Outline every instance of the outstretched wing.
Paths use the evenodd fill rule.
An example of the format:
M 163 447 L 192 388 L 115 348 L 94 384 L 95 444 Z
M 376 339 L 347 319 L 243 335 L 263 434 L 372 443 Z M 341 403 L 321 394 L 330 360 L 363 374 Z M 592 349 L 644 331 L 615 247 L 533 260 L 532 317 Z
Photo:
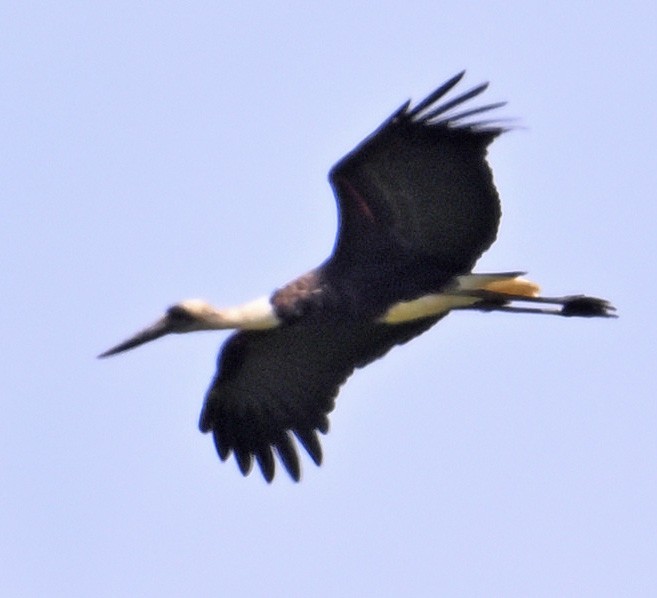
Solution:
M 321 464 L 322 454 L 317 432 L 326 433 L 329 426 L 327 414 L 332 410 L 339 387 L 356 367 L 361 367 L 383 355 L 396 344 L 403 343 L 431 327 L 439 318 L 430 318 L 398 326 L 350 321 L 334 322 L 297 323 L 266 331 L 239 331 L 226 341 L 219 356 L 217 374 L 207 394 L 199 425 L 202 432 L 212 431 L 216 447 L 221 459 L 226 460 L 233 452 L 243 475 L 249 474 L 254 456 L 267 482 L 274 478 L 276 453 L 294 481 L 300 478 L 300 467 L 293 436 L 303 445 L 316 464 Z
M 500 205 L 490 169 L 485 159 L 487 145 L 505 129 L 491 121 L 473 122 L 469 117 L 504 105 L 499 103 L 459 111 L 460 106 L 485 90 L 488 84 L 483 84 L 441 104 L 437 104 L 460 80 L 464 73 L 459 73 L 411 109 L 409 101 L 396 112 L 375 132 L 333 167 L 329 178 L 337 198 L 339 214 L 339 228 L 331 265 L 347 269 L 353 264 L 395 260 L 412 262 L 419 267 L 439 269 L 453 275 L 470 271 L 478 258 L 495 240 L 500 217 Z

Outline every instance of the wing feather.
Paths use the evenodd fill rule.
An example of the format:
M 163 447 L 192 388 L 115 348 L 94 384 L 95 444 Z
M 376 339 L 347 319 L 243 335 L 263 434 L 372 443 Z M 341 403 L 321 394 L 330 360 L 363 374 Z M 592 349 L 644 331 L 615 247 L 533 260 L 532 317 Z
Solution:
M 455 86 L 459 83 L 465 74 L 465 70 L 461 72 L 451 78 L 440 86 L 423 100 L 417 103 L 412 110 L 408 111 L 408 115 L 413 118 L 426 108 L 444 96 Z
M 221 351 L 218 361 L 218 372 L 207 394 L 199 425 L 202 432 L 212 431 L 217 451 L 223 461 L 234 453 L 240 471 L 245 475 L 250 472 L 254 456 L 267 482 L 274 478 L 275 464 L 272 448 L 291 477 L 297 481 L 300 476 L 300 466 L 293 435 L 319 466 L 322 460 L 322 452 L 317 433 L 328 432 L 328 413 L 332 411 L 339 388 L 356 367 L 361 367 L 383 355 L 393 346 L 407 341 L 431 327 L 438 319 L 432 318 L 398 326 L 350 321 L 297 323 L 266 331 L 241 331 L 229 337 Z
M 448 111 L 454 107 L 478 95 L 487 89 L 489 83 L 484 83 L 463 93 L 447 102 L 433 109 L 427 113 L 421 116 L 421 122 L 428 122 L 434 119 L 438 116 Z
M 329 176 L 338 203 L 339 228 L 334 251 L 328 265 L 342 273 L 357 264 L 411 263 L 419 271 L 439 270 L 451 276 L 470 271 L 476 261 L 495 239 L 501 213 L 499 200 L 486 159 L 486 146 L 505 129 L 493 122 L 469 122 L 466 118 L 500 107 L 501 102 L 450 113 L 484 91 L 488 84 L 482 84 L 452 99 L 436 105 L 461 79 L 461 73 L 444 84 L 413 108 L 408 103 L 395 113 L 375 132 L 334 166 Z

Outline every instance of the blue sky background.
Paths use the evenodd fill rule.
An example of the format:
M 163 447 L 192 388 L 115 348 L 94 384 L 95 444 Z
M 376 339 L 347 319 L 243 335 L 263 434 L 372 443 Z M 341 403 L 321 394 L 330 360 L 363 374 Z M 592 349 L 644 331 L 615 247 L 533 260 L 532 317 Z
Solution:
M 657 402 L 655 396 L 655 231 L 657 63 L 655 3 L 523 2 L 336 2 L 319 7 L 306 3 L 126 2 L 4 2 L 0 8 L 0 332 L 3 342 L 0 384 L 0 594 L 4 596 L 247 596 L 550 596 L 657 595 Z M 323 260 L 332 247 L 337 215 L 326 177 L 329 167 L 410 96 L 417 100 L 462 68 L 469 69 L 465 86 L 491 80 L 485 101 L 509 100 L 502 112 L 523 126 L 497 140 L 489 155 L 505 210 L 498 241 L 477 265 L 480 271 L 527 269 L 549 294 L 583 291 L 613 299 L 622 317 L 614 322 L 469 313 L 453 314 L 427 334 L 355 375 L 340 393 L 319 469 L 304 457 L 304 478 L 297 486 L 281 474 L 270 487 L 257 475 L 243 479 L 233 461 L 221 465 L 210 438 L 197 432 L 197 419 L 223 332 L 169 338 L 105 362 L 94 356 L 154 319 L 167 305 L 186 297 L 203 297 L 223 306 L 265 294 Z

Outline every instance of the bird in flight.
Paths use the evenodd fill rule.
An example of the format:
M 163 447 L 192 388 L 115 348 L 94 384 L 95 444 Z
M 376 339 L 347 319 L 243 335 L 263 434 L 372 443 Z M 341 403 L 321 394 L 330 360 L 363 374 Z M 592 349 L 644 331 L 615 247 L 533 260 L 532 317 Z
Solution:
M 485 83 L 449 99 L 444 99 L 463 77 L 462 71 L 413 107 L 409 101 L 396 110 L 380 127 L 331 169 L 329 179 L 337 200 L 339 224 L 333 252 L 324 263 L 267 296 L 234 308 L 218 309 L 201 300 L 186 300 L 168 308 L 161 320 L 98 356 L 106 358 L 168 334 L 202 330 L 237 329 L 225 342 L 219 354 L 216 375 L 206 395 L 198 426 L 203 433 L 211 432 L 220 458 L 225 461 L 232 453 L 242 474 L 248 475 L 255 460 L 268 483 L 274 478 L 276 455 L 295 482 L 301 477 L 295 437 L 318 466 L 323 458 L 318 432 L 325 434 L 339 388 L 353 371 L 385 355 L 390 349 L 423 333 L 451 311 L 459 310 L 497 311 L 590 317 L 614 317 L 614 309 L 607 300 L 583 295 L 540 297 L 538 286 L 523 277 L 522 271 L 486 274 L 471 273 L 476 261 L 495 239 L 502 210 L 486 158 L 487 146 L 506 129 L 496 120 L 477 121 L 471 118 L 503 106 L 499 102 L 471 108 L 463 105 L 486 89 Z

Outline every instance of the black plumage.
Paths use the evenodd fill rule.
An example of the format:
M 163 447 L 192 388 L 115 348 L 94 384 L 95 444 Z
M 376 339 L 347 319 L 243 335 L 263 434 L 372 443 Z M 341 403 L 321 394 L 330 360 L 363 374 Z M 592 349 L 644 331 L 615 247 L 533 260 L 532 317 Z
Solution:
M 588 296 L 538 297 L 538 287 L 515 272 L 489 275 L 470 274 L 478 258 L 495 240 L 502 210 L 486 158 L 487 147 L 504 129 L 497 120 L 473 121 L 472 117 L 502 106 L 501 102 L 467 109 L 464 104 L 487 89 L 484 83 L 446 101 L 445 97 L 463 77 L 461 72 L 414 106 L 406 102 L 373 133 L 331 169 L 329 179 L 337 200 L 339 225 L 333 253 L 323 264 L 273 293 L 269 300 L 222 311 L 196 299 L 175 304 L 153 325 L 101 355 L 105 358 L 170 333 L 209 329 L 238 328 L 225 342 L 218 358 L 217 373 L 207 393 L 199 424 L 202 432 L 211 432 L 220 458 L 224 461 L 233 453 L 242 474 L 250 473 L 255 459 L 267 482 L 274 478 L 276 456 L 295 481 L 301 476 L 296 444 L 301 444 L 318 466 L 323 459 L 318 433 L 326 433 L 339 387 L 356 368 L 362 367 L 425 331 L 453 309 L 472 309 L 587 317 L 612 317 L 613 308 L 607 301 Z M 546 309 L 535 304 L 556 304 L 560 309 Z M 534 304 L 528 308 L 515 306 L 520 300 Z
M 362 367 L 431 327 L 439 319 L 434 317 L 393 327 L 375 321 L 391 304 L 441 290 L 456 276 L 470 271 L 476 261 L 495 239 L 500 217 L 500 204 L 485 157 L 487 145 L 504 129 L 498 126 L 464 122 L 464 118 L 502 105 L 496 103 L 449 117 L 449 111 L 485 90 L 483 84 L 436 108 L 435 104 L 462 79 L 461 72 L 412 109 L 407 102 L 377 130 L 331 169 L 329 178 L 336 196 L 339 212 L 339 227 L 333 254 L 323 265 L 273 294 L 272 303 L 284 326 L 266 331 L 239 331 L 227 340 L 219 356 L 217 375 L 208 392 L 199 425 L 202 432 L 212 431 L 220 458 L 225 459 L 234 451 L 242 474 L 248 472 L 254 455 L 267 481 L 274 476 L 273 446 L 293 479 L 299 479 L 299 465 L 288 434 L 293 433 L 318 465 L 323 457 L 315 431 L 326 433 L 337 390 L 355 368 Z

